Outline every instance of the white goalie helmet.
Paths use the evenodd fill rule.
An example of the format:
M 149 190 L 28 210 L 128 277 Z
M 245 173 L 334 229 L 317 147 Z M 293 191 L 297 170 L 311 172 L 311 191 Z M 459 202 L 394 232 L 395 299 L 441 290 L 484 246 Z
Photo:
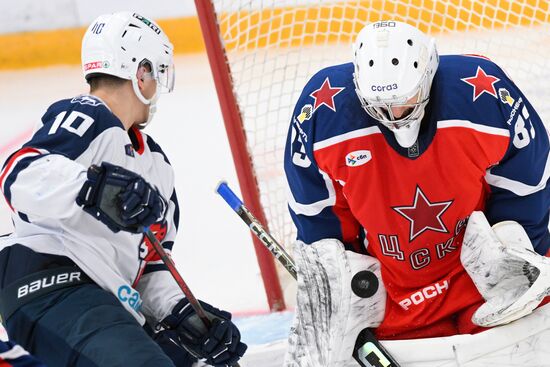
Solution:
M 358 35 L 354 44 L 354 80 L 357 94 L 363 107 L 369 115 L 390 129 L 394 134 L 399 144 L 404 147 L 410 147 L 416 142 L 425 108 L 428 103 L 431 85 L 439 63 L 435 40 L 409 24 L 396 21 L 379 21 L 365 26 Z M 396 116 L 395 110 L 402 112 L 401 116 Z
M 172 92 L 174 85 L 175 73 L 173 61 L 173 47 L 165 34 L 156 23 L 136 13 L 128 12 L 118 12 L 111 14 L 101 15 L 91 23 L 83 37 L 81 55 L 83 72 L 86 80 L 95 74 L 107 74 L 132 81 L 134 92 L 141 102 L 150 106 L 147 123 L 151 120 L 156 108 L 156 102 L 160 93 Z M 153 98 L 147 99 L 139 90 L 136 75 L 138 68 L 146 63 L 151 69 L 150 73 L 157 83 L 157 90 Z

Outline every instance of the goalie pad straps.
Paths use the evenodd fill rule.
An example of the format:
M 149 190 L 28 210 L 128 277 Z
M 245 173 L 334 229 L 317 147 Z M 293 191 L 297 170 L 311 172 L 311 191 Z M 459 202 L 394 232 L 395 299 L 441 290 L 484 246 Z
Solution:
M 372 257 L 344 250 L 344 246 L 339 240 L 325 239 L 309 245 L 299 241 L 294 245 L 294 255 L 298 271 L 296 309 L 293 325 L 290 332 L 284 366 L 289 367 L 331 367 L 342 366 L 351 361 L 355 342 L 361 330 L 365 328 L 378 326 L 383 321 L 386 299 L 386 293 L 381 281 L 379 261 Z M 357 292 L 367 298 L 358 297 L 352 289 L 352 281 Z M 363 271 L 368 271 L 360 274 L 353 280 L 355 275 Z
M 485 327 L 489 327 L 506 324 L 529 314 L 541 303 L 544 297 L 550 293 L 550 259 L 533 252 L 531 242 L 522 226 L 516 222 L 510 221 L 501 222 L 491 228 L 483 212 L 473 212 L 469 219 L 461 252 L 461 260 L 463 265 L 486 302 L 476 310 L 472 318 L 475 324 Z

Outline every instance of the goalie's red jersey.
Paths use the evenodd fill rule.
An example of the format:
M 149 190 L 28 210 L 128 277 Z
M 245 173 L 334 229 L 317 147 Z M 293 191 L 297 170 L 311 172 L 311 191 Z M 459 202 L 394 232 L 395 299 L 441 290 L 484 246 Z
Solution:
M 548 217 L 550 194 L 547 183 L 550 172 L 548 135 L 538 115 L 522 93 L 498 66 L 484 58 L 468 56 L 443 56 L 437 72 L 417 143 L 409 148 L 400 148 L 391 132 L 371 118 L 362 108 L 355 92 L 352 63 L 323 69 L 308 82 L 296 107 L 290 129 L 285 154 L 285 169 L 290 189 L 289 207 L 298 230 L 298 239 L 309 244 L 323 238 L 337 238 L 356 251 L 366 251 L 381 261 L 383 282 L 388 294 L 385 319 L 376 332 L 380 338 L 413 338 L 452 335 L 480 331 L 471 321 L 471 316 L 483 300 L 459 260 L 465 226 L 472 211 L 483 210 L 491 224 L 505 220 L 515 220 L 524 226 L 537 252 L 545 255 L 549 248 Z

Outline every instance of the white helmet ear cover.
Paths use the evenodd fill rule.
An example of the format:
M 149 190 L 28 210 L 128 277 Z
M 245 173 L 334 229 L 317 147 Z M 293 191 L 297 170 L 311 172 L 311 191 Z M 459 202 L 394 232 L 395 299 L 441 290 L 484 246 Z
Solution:
M 461 254 L 461 262 L 472 279 L 480 293 L 486 301 L 473 315 L 472 321 L 478 325 L 488 327 L 505 324 L 530 314 L 542 301 L 544 297 L 550 294 L 550 259 L 535 253 L 532 249 L 532 244 L 523 227 L 514 221 L 508 221 L 497 223 L 491 228 L 483 212 L 473 212 L 469 219 L 464 238 Z

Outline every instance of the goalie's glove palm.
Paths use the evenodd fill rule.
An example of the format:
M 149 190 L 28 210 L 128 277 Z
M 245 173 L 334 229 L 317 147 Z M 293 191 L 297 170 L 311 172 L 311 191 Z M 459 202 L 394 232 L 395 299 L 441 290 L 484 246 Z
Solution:
M 530 314 L 550 292 L 550 259 L 542 256 L 533 251 L 531 242 L 523 227 L 516 222 L 510 221 L 499 222 L 491 228 L 483 212 L 473 212 L 470 217 L 467 226 L 461 251 L 461 262 L 486 302 L 477 309 L 472 318 L 475 324 L 486 327 L 490 327 L 505 324 Z
M 230 313 L 216 308 L 210 305 L 205 302 L 199 301 L 203 307 L 207 315 L 212 322 L 208 330 L 203 322 L 198 316 L 185 297 L 175 306 L 171 314 L 160 323 L 165 327 L 176 331 L 181 345 L 197 358 L 205 360 L 209 365 L 216 366 L 230 366 L 235 364 L 244 354 L 247 348 L 246 344 L 240 342 L 240 333 L 236 325 L 232 322 Z

